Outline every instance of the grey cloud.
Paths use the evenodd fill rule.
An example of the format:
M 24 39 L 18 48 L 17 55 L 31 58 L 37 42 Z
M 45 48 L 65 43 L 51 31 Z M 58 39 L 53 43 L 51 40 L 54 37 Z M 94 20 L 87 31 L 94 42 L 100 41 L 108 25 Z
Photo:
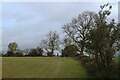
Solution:
M 3 33 L 3 45 L 2 45 L 4 50 L 8 49 L 7 48 L 8 43 L 11 42 L 16 41 L 21 49 L 30 48 L 38 46 L 41 39 L 45 38 L 46 34 L 51 30 L 56 31 L 60 34 L 63 33 L 62 30 L 61 26 L 68 22 L 74 17 L 76 17 L 82 12 L 87 10 L 91 11 L 98 11 L 99 9 L 99 3 L 10 3 L 12 4 L 7 4 L 10 6 L 15 6 L 17 7 L 12 10 L 11 11 L 7 9 L 7 5 L 5 5 L 3 6 L 5 6 L 3 11 L 4 15 L 2 16 L 6 19 L 4 20 L 5 22 L 7 18 L 8 19 L 15 19 L 15 24 L 13 28 L 11 28 L 12 26 L 9 28 L 8 27 L 10 26 L 4 26 L 7 28 L 4 28 Z

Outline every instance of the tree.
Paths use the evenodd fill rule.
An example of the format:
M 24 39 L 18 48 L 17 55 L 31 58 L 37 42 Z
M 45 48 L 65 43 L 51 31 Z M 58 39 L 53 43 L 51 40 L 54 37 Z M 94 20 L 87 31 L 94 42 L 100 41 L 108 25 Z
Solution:
M 37 50 L 35 49 L 31 49 L 28 55 L 29 56 L 37 56 Z
M 14 52 L 17 48 L 17 46 L 18 48 L 17 43 L 13 42 L 11 43 L 9 43 L 8 47 L 9 51 Z
M 66 36 L 70 36 L 68 37 L 71 38 L 77 46 L 82 56 L 83 54 L 83 53 L 85 49 L 86 42 L 88 41 L 86 35 L 87 37 L 88 32 L 89 34 L 90 28 L 91 30 L 94 25 L 95 27 L 94 20 L 95 22 L 94 17 L 96 14 L 97 13 L 91 12 L 83 12 L 83 13 L 78 16 L 78 17 L 73 19 L 70 23 L 65 24 L 63 28 L 64 32 L 68 35 Z
M 113 19 L 111 22 L 106 21 L 107 17 L 110 15 L 112 6 L 108 4 L 104 4 L 106 5 L 100 6 L 101 9 L 95 17 L 95 24 L 96 24 L 94 28 L 90 30 L 89 35 L 87 35 L 89 40 L 87 43 L 87 48 L 90 52 L 91 53 L 95 56 L 95 60 L 98 68 L 102 75 L 102 77 L 110 77 L 111 72 L 110 71 L 110 68 L 113 68 L 111 67 L 110 66 L 115 53 L 119 50 L 118 46 L 120 45 L 120 27 L 119 29 L 120 25 L 119 27 L 114 21 Z M 108 9 L 104 9 L 107 7 L 108 7 Z M 109 75 L 109 71 L 110 73 Z
M 16 51 L 15 56 L 20 57 L 24 56 L 23 55 L 23 51 L 19 49 L 16 49 Z
M 22 57 L 23 55 L 23 53 L 18 52 L 14 54 L 18 57 Z
M 18 46 L 17 43 L 13 42 L 11 43 L 9 43 L 8 48 L 8 50 L 7 55 L 10 56 L 15 56 L 16 50 Z
M 72 40 L 69 36 L 65 36 L 62 43 L 64 47 L 65 46 L 66 46 L 74 44 Z
M 29 56 L 42 56 L 43 50 L 42 48 L 36 47 L 38 48 L 31 49 L 28 55 Z
M 43 49 L 49 54 L 47 55 L 51 54 L 49 55 L 53 55 L 54 51 L 57 50 L 58 50 L 60 41 L 59 39 L 59 35 L 54 31 L 52 32 L 51 30 L 47 35 L 47 39 L 41 41 L 41 44 L 40 44 Z
M 42 48 L 37 47 L 37 54 L 38 52 L 37 56 L 42 56 L 43 50 Z
M 69 57 L 74 57 L 77 53 L 77 46 L 75 45 L 67 45 L 62 51 L 62 56 Z

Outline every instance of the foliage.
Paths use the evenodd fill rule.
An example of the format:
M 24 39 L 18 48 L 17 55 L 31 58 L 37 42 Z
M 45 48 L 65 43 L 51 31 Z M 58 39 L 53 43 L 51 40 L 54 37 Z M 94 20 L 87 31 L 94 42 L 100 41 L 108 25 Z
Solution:
M 42 49 L 38 47 L 39 48 L 31 49 L 31 50 L 28 55 L 29 56 L 42 56 L 43 50 Z
M 87 65 L 92 64 L 94 63 L 94 59 L 87 56 L 82 56 L 84 57 L 80 58 L 80 60 L 83 65 Z
M 38 55 L 37 53 L 38 56 L 43 56 L 42 52 L 43 54 L 43 49 L 39 47 L 37 47 L 37 51 Z
M 90 50 L 90 54 L 91 52 L 95 57 L 95 59 L 98 71 L 100 72 L 101 77 L 110 77 L 111 74 L 111 76 L 114 75 L 114 71 L 113 73 L 109 72 L 109 70 L 114 69 L 111 65 L 112 63 L 113 65 L 113 60 L 112 60 L 114 56 L 115 53 L 119 50 L 118 46 L 120 45 L 119 40 L 120 42 L 120 30 L 118 25 L 116 24 L 115 23 L 113 19 L 110 23 L 106 21 L 107 17 L 109 16 L 111 12 L 110 10 L 112 7 L 111 5 L 107 4 L 104 5 L 99 7 L 101 7 L 101 9 L 95 17 L 95 24 L 96 24 L 93 29 L 90 30 L 89 35 L 87 35 L 88 37 L 87 48 L 89 52 Z M 103 9 L 105 8 L 108 7 L 108 10 Z
M 8 47 L 9 51 L 14 52 L 17 48 L 17 46 L 18 48 L 17 43 L 13 42 L 11 43 L 9 43 Z
M 11 51 L 7 51 L 7 54 L 4 56 L 16 56 L 14 55 L 16 54 Z
M 37 50 L 35 49 L 31 49 L 31 50 L 28 55 L 31 56 L 36 56 L 37 54 Z
M 18 46 L 17 43 L 13 42 L 11 43 L 9 43 L 8 48 L 7 55 L 5 56 L 15 56 L 16 50 Z
M 62 56 L 66 56 L 66 57 L 70 56 L 68 57 L 73 57 L 77 54 L 77 50 L 78 50 L 76 45 L 69 45 L 65 47 L 62 51 Z
M 19 57 L 23 57 L 24 56 L 22 52 L 18 52 L 14 54 L 16 55 L 15 56 Z

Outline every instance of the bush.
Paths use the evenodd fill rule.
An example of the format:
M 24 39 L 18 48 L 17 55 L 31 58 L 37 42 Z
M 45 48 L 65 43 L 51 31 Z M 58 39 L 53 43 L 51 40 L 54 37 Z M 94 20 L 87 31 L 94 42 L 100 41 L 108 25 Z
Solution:
M 94 58 L 90 58 L 86 56 L 81 56 L 79 57 L 80 61 L 87 70 L 87 71 L 89 75 L 89 77 L 102 78 L 118 78 L 120 75 L 120 71 L 119 73 L 120 67 L 119 68 L 120 64 L 120 63 L 115 63 L 114 61 L 109 65 L 105 67 L 98 66 L 96 63 Z
M 93 64 L 95 62 L 94 58 L 91 58 L 87 56 L 80 56 L 79 58 L 82 64 L 88 66 L 86 65 Z
M 97 66 L 96 63 L 83 65 L 85 66 L 90 77 L 101 78 L 118 78 L 120 75 L 119 69 L 120 69 L 120 68 L 119 68 L 120 64 L 114 63 L 114 61 L 111 65 L 104 67 L 100 68 L 100 66 Z
M 104 76 L 107 77 L 114 78 L 118 78 L 119 76 L 119 66 L 120 64 L 116 63 L 113 62 L 112 64 L 106 67 L 105 67 L 104 71 L 105 69 L 104 73 L 105 72 Z
M 22 57 L 23 55 L 23 53 L 16 53 L 14 54 L 18 57 Z

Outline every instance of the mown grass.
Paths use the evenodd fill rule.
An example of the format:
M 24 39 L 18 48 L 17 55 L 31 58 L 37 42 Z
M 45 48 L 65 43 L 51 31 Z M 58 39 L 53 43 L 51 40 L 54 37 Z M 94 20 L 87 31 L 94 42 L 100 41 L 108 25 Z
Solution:
M 2 67 L 3 75 L 2 73 L 3 78 L 83 78 L 87 77 L 87 75 L 86 71 L 81 65 L 79 62 L 71 58 L 61 57 L 57 58 L 59 57 L 6 57 L 2 58 Z

